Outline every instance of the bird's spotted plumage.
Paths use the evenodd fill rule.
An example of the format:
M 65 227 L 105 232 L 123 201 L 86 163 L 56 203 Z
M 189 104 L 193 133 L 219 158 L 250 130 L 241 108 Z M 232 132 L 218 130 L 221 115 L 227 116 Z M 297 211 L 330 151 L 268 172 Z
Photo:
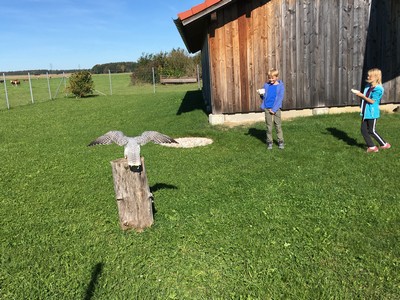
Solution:
M 105 134 L 99 137 L 95 141 L 90 142 L 88 146 L 101 145 L 108 145 L 114 143 L 120 146 L 124 146 L 124 156 L 127 158 L 129 166 L 141 166 L 140 155 L 140 146 L 144 145 L 149 142 L 152 142 L 156 144 L 167 143 L 177 143 L 174 139 L 168 136 L 163 134 L 156 131 L 147 131 L 143 132 L 140 136 L 132 137 L 128 137 L 124 135 L 122 131 L 110 131 Z

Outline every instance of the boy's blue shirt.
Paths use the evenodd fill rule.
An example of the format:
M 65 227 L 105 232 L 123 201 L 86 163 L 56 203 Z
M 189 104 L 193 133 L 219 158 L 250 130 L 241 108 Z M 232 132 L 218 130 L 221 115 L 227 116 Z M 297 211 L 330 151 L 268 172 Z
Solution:
M 369 96 L 370 99 L 374 100 L 374 103 L 370 103 L 363 100 L 361 102 L 361 109 L 363 108 L 364 102 L 365 101 L 366 102 L 364 111 L 365 112 L 361 111 L 361 116 L 363 116 L 363 119 L 376 119 L 380 117 L 380 113 L 379 104 L 384 92 L 384 87 L 380 84 L 376 86 L 375 86 Z M 369 84 L 364 90 L 364 94 L 365 96 L 367 92 L 370 87 Z
M 262 109 L 271 109 L 275 114 L 282 106 L 282 104 L 284 96 L 284 85 L 282 80 L 278 80 L 278 85 L 276 85 L 276 96 L 273 102 L 271 100 L 267 101 L 268 97 L 267 98 L 269 88 L 273 85 L 269 83 L 270 82 L 265 83 L 263 87 L 265 89 L 265 93 L 263 96 L 263 100 L 260 107 Z

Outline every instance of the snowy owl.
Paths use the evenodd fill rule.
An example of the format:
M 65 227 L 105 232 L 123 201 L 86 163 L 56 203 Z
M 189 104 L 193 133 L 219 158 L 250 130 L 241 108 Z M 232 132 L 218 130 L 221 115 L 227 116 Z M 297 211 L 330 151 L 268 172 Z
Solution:
M 156 144 L 167 143 L 178 143 L 174 139 L 168 136 L 163 134 L 156 131 L 147 131 L 143 132 L 140 136 L 132 137 L 125 136 L 122 131 L 110 131 L 105 134 L 99 137 L 95 141 L 90 142 L 88 146 L 101 145 L 108 145 L 114 143 L 120 146 L 124 146 L 124 157 L 128 159 L 128 164 L 131 168 L 136 169 L 140 168 L 141 164 L 140 155 L 140 146 L 144 145 L 149 142 L 152 142 Z

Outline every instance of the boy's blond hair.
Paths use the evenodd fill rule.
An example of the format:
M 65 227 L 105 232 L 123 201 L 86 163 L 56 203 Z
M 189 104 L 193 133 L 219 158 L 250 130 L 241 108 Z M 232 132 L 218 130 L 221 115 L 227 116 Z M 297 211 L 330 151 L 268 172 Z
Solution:
M 367 81 L 368 82 L 373 85 L 382 84 L 382 74 L 381 70 L 377 68 L 373 68 L 368 71 L 368 75 L 372 77 L 373 78 Z
M 269 70 L 267 74 L 269 78 L 270 77 L 273 76 L 278 77 L 279 75 L 279 71 L 277 69 L 273 68 Z

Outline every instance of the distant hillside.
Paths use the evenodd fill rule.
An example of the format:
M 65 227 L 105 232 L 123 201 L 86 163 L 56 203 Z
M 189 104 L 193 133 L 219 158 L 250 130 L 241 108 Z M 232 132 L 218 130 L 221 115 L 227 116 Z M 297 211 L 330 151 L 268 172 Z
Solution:
M 66 73 L 72 73 L 80 71 L 83 71 L 83 69 L 79 69 L 63 70 L 50 70 L 42 69 L 39 69 L 35 70 L 25 70 L 17 71 L 1 72 L 2 75 L 3 73 L 7 76 L 25 75 L 28 73 L 30 73 L 32 75 L 39 75 L 48 73 L 51 74 L 62 74 L 63 72 Z
M 4 73 L 6 76 L 25 75 L 29 73 L 32 75 L 38 75 L 47 73 L 52 74 L 73 73 L 81 71 L 89 71 L 94 74 L 101 74 L 110 72 L 113 73 L 118 73 L 133 72 L 137 64 L 136 62 L 114 62 L 116 63 L 97 64 L 90 69 L 77 69 L 55 70 L 40 69 L 34 70 L 24 70 L 18 71 L 0 72 L 0 74 Z

